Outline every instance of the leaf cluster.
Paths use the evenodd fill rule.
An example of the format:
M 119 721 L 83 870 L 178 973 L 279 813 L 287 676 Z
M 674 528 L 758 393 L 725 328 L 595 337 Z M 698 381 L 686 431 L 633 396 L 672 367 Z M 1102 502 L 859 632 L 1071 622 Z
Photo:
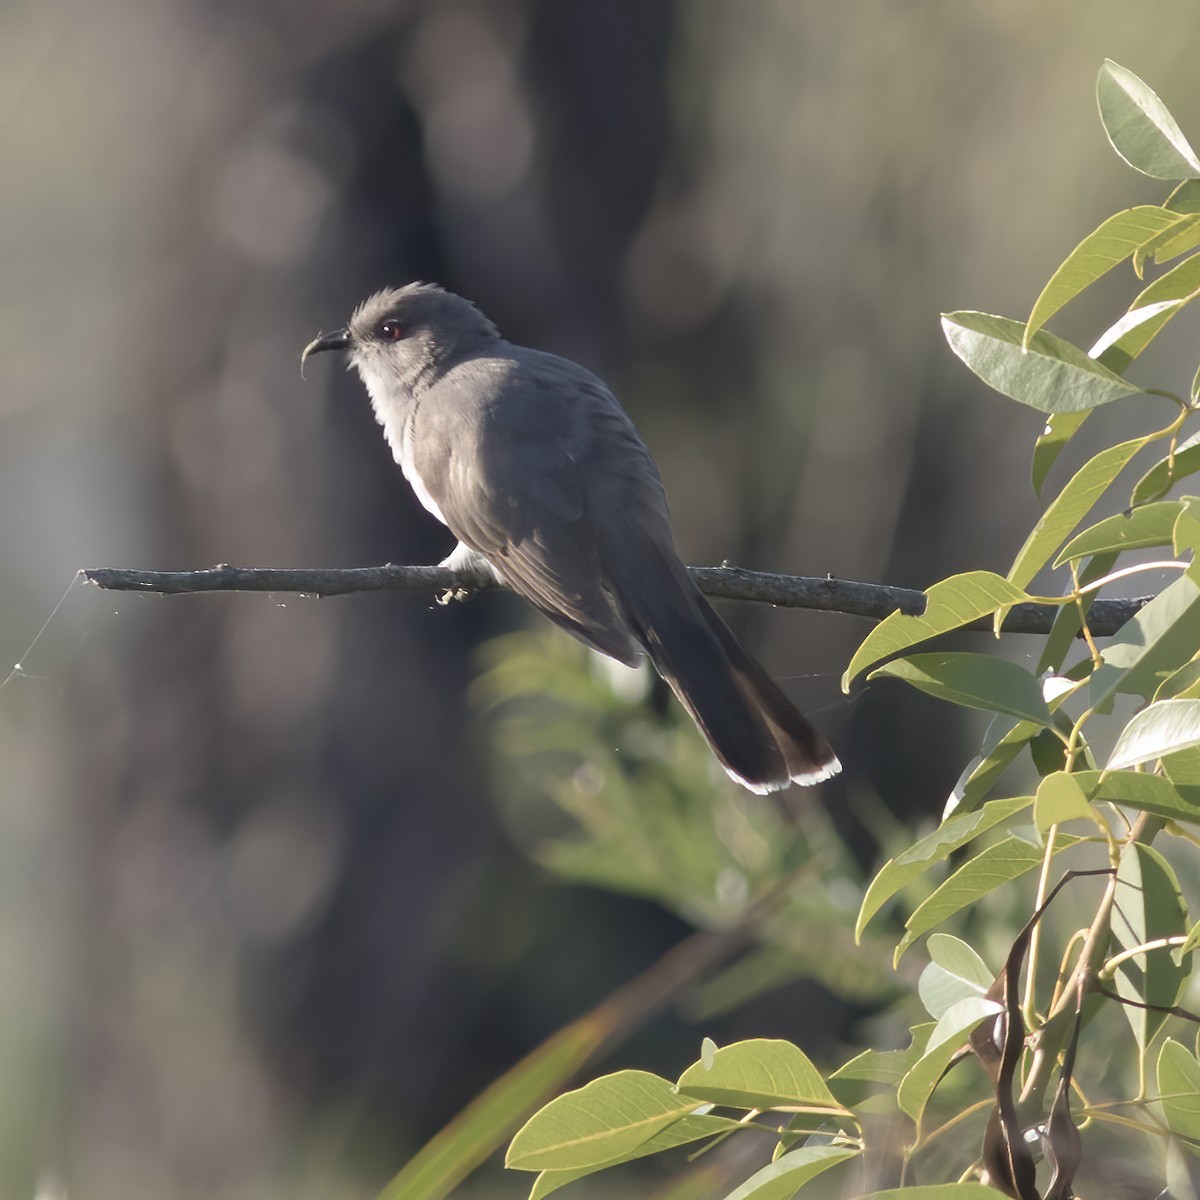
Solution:
M 1200 470 L 1200 372 L 1179 392 L 1127 378 L 1142 353 L 1200 293 L 1200 160 L 1157 95 L 1126 68 L 1105 61 L 1096 84 L 1101 121 L 1116 154 L 1139 172 L 1175 185 L 1163 201 L 1112 215 L 1078 245 L 1053 274 L 1024 321 L 978 312 L 947 313 L 942 325 L 952 351 L 990 387 L 1047 418 L 1032 452 L 1032 487 L 1041 497 L 1054 466 L 1097 408 L 1120 402 L 1145 432 L 1092 452 L 1050 499 L 1005 573 L 977 569 L 932 585 L 922 615 L 892 614 L 867 635 L 845 671 L 843 688 L 885 676 L 991 718 L 977 752 L 948 797 L 938 827 L 895 851 L 860 892 L 856 920 L 843 900 L 857 872 L 817 819 L 800 829 L 767 805 L 750 806 L 713 776 L 685 727 L 647 718 L 645 705 L 589 672 L 556 670 L 551 643 L 529 639 L 508 642 L 479 683 L 515 777 L 513 820 L 530 795 L 551 796 L 563 823 L 536 831 L 542 861 L 565 876 L 654 898 L 709 931 L 753 924 L 751 954 L 709 986 L 710 1012 L 793 974 L 816 975 L 847 995 L 846 960 L 861 962 L 860 995 L 894 999 L 909 1029 L 900 1048 L 868 1049 L 825 1071 L 789 1041 L 705 1042 L 699 1059 L 674 1080 L 630 1069 L 603 1076 L 538 1108 L 509 1143 L 507 1166 L 534 1173 L 531 1200 L 651 1154 L 720 1156 L 730 1140 L 754 1142 L 760 1165 L 732 1181 L 717 1172 L 704 1193 L 732 1200 L 788 1200 L 829 1171 L 843 1194 L 967 1200 L 1001 1194 L 1025 1200 L 1068 1200 L 1089 1173 L 1104 1194 L 1114 1164 L 1130 1162 L 1179 1200 L 1196 1199 L 1189 1162 L 1200 1154 L 1200 1073 L 1193 1015 L 1184 1004 L 1200 936 L 1191 884 L 1200 837 L 1200 501 L 1178 487 Z M 1015 604 L 1054 604 L 1058 614 L 1034 661 L 926 645 L 983 618 L 999 627 Z M 1086 351 L 1046 328 L 1062 309 L 1104 276 L 1128 263 L 1135 283 L 1131 302 Z M 1110 640 L 1092 636 L 1087 615 L 1096 595 L 1146 571 L 1170 581 Z M 926 958 L 917 978 L 907 974 L 919 946 Z

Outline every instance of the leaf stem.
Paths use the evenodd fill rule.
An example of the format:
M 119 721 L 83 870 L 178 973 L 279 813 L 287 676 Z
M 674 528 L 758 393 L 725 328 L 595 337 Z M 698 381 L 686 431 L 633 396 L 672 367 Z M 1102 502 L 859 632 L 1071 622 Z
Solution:
M 1025 992 L 1022 1007 L 1027 1029 L 1035 1029 L 1038 1025 L 1036 1009 L 1036 978 L 1040 941 L 1041 921 L 1033 925 L 1030 935 L 1026 965 L 1026 977 Z M 1040 911 L 1045 904 L 1050 884 L 1050 873 L 1055 852 L 1059 825 L 1055 824 L 1048 829 L 1034 906 L 1035 911 Z M 1068 755 L 1072 751 L 1068 744 Z
M 1163 949 L 1181 945 L 1186 941 L 1186 936 L 1180 935 L 1155 939 L 1127 949 L 1107 960 L 1099 970 L 1096 977 L 1099 981 L 1111 978 L 1118 966 L 1129 959 L 1152 950 Z
M 1186 570 L 1190 564 L 1179 560 L 1159 560 L 1157 561 L 1133 565 L 1111 573 L 1079 589 L 1080 596 L 1099 589 L 1123 578 L 1146 571 L 1172 569 Z

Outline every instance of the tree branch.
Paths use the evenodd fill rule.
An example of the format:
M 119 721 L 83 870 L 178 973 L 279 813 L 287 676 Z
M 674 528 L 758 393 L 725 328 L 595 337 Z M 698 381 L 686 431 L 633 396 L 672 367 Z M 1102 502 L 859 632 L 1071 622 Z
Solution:
M 491 579 L 475 573 L 436 566 L 389 565 L 360 568 L 245 568 L 222 565 L 207 569 L 182 571 L 155 571 L 121 568 L 94 568 L 81 571 L 86 580 L 104 589 L 172 594 L 226 591 L 290 593 L 320 597 L 381 590 L 443 592 L 479 590 L 499 586 Z M 879 620 L 896 611 L 918 616 L 925 608 L 924 594 L 918 590 L 822 577 L 787 576 L 724 566 L 688 568 L 700 589 L 710 596 L 789 607 L 836 612 Z M 1145 597 L 1094 601 L 1087 621 L 1093 636 L 1110 636 L 1149 600 Z M 1047 633 L 1058 609 L 1050 605 L 1025 604 L 1014 607 L 1003 624 L 1004 632 Z M 991 630 L 990 619 L 968 624 L 967 629 Z

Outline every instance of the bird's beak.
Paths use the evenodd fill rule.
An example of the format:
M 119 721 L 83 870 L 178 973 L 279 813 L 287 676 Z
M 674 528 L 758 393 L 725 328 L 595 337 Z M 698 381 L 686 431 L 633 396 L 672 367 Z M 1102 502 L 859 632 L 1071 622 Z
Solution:
M 350 348 L 352 344 L 352 340 L 347 329 L 343 328 L 327 334 L 322 334 L 309 343 L 302 352 L 301 361 L 301 370 L 302 378 L 305 364 L 310 355 L 320 352 L 334 350 L 344 350 Z

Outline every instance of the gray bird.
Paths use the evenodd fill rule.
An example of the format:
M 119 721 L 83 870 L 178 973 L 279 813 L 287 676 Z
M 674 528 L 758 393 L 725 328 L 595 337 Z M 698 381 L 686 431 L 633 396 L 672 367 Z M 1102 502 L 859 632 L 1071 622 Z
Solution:
M 663 485 L 650 453 L 616 398 L 594 374 L 563 358 L 508 343 L 473 304 L 432 284 L 382 290 L 359 305 L 346 328 L 316 337 L 302 354 L 344 349 L 366 387 L 392 453 L 422 504 L 460 539 L 444 566 L 486 570 L 587 645 L 632 667 L 646 654 L 697 724 L 729 775 L 756 794 L 823 780 L 841 768 L 829 745 L 740 644 L 696 587 L 675 550 Z

